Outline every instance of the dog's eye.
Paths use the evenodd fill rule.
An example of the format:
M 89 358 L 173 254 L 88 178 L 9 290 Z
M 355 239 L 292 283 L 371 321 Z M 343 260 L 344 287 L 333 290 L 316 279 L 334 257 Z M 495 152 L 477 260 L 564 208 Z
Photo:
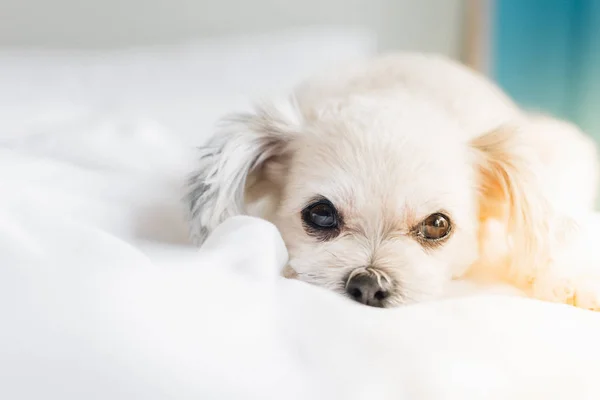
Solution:
M 451 224 L 449 218 L 445 215 L 440 213 L 436 213 L 429 216 L 419 224 L 418 229 L 418 234 L 423 238 L 427 240 L 437 240 L 442 239 L 448 235 L 451 229 Z
M 337 227 L 338 223 L 337 213 L 333 205 L 328 201 L 322 200 L 308 206 L 302 213 L 302 217 L 305 223 L 314 228 L 321 229 L 332 229 Z

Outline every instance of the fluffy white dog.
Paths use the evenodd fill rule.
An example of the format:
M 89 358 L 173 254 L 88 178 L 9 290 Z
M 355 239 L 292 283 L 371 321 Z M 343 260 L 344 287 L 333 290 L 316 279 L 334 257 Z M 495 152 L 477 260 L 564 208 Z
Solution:
M 577 229 L 577 221 L 592 212 L 595 199 L 597 175 L 597 157 L 594 143 L 571 124 L 523 112 L 492 83 L 462 65 L 435 55 L 403 54 L 385 56 L 314 78 L 299 86 L 287 100 L 258 105 L 253 113 L 231 115 L 223 120 L 221 128 L 202 149 L 199 167 L 191 179 L 187 200 L 191 214 L 192 234 L 201 243 L 212 229 L 231 215 L 245 214 L 258 215 L 273 222 L 280 230 L 290 253 L 288 273 L 301 280 L 326 287 L 369 306 L 390 307 L 435 297 L 443 293 L 447 282 L 473 271 L 487 271 L 529 292 L 533 297 L 594 309 L 600 308 L 600 277 L 587 272 L 590 262 Z

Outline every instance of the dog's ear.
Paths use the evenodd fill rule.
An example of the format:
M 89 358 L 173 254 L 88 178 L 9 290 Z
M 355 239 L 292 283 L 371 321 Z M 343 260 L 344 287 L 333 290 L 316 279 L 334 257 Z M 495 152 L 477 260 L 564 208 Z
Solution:
M 216 133 L 200 150 L 200 158 L 198 167 L 189 180 L 188 191 L 185 198 L 191 223 L 191 235 L 194 242 L 200 245 L 215 227 L 229 217 L 246 213 L 245 200 L 249 187 L 258 186 L 262 189 L 270 185 L 261 185 L 267 179 L 273 185 L 279 184 L 275 171 L 281 172 L 277 165 L 290 150 L 290 144 L 301 127 L 301 117 L 294 101 L 256 105 L 254 112 L 235 114 L 223 118 Z
M 479 180 L 480 202 L 480 217 L 482 221 L 493 218 L 504 222 L 509 236 L 508 241 L 511 251 L 511 264 L 508 271 L 510 278 L 520 282 L 523 278 L 527 279 L 528 272 L 546 264 L 550 242 L 550 223 L 552 218 L 552 210 L 535 173 L 543 168 L 532 144 L 528 142 L 526 133 L 518 124 L 499 128 L 477 138 L 470 143 L 475 151 L 475 157 Z

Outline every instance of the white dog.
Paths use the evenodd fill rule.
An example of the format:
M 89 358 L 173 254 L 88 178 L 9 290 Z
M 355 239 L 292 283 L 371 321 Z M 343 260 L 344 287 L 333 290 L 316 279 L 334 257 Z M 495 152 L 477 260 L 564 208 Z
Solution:
M 386 56 L 315 78 L 298 87 L 287 100 L 259 105 L 253 113 L 233 115 L 223 120 L 222 128 L 201 150 L 200 166 L 191 179 L 188 200 L 193 235 L 199 243 L 221 222 L 232 215 L 248 213 L 268 219 L 279 228 L 290 253 L 289 270 L 298 279 L 331 289 L 362 303 L 379 307 L 390 307 L 441 295 L 447 282 L 474 270 L 491 271 L 540 299 L 568 303 L 591 309 L 600 308 L 600 276 L 588 276 L 580 266 L 589 262 L 579 244 L 576 221 L 592 212 L 596 192 L 597 158 L 594 143 L 572 125 L 546 117 L 525 114 L 493 84 L 469 69 L 437 55 L 402 54 Z

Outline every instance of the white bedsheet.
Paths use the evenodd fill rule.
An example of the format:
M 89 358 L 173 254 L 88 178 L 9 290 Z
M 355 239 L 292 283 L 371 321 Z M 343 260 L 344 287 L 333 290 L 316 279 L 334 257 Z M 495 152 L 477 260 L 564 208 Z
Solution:
M 60 119 L 39 119 L 31 126 L 15 117 L 0 128 L 0 399 L 409 399 L 600 399 L 600 319 L 595 313 L 522 299 L 492 295 L 461 298 L 391 310 L 365 308 L 324 290 L 277 276 L 287 257 L 281 238 L 271 224 L 244 216 L 229 220 L 211 236 L 202 251 L 190 246 L 180 201 L 181 180 L 194 158 L 188 141 L 149 115 L 91 107 L 84 113 L 49 114 Z M 27 101 L 12 108 L 26 112 Z M 51 102 L 37 108 L 39 117 Z

